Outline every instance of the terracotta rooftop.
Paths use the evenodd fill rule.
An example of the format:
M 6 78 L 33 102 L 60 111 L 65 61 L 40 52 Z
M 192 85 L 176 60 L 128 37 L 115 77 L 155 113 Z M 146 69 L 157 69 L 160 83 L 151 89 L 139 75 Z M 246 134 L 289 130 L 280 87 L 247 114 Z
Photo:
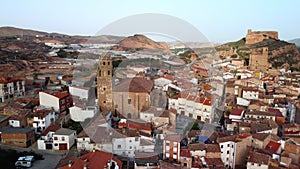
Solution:
M 266 116 L 276 116 L 276 113 L 272 112 L 260 111 L 255 110 L 251 111 L 247 111 L 246 110 L 245 115 L 251 115 Z
M 219 138 L 218 137 L 218 141 L 219 143 L 224 142 L 232 141 L 235 142 L 240 141 L 238 140 L 246 138 L 252 135 L 248 133 L 242 133 L 244 134 L 239 134 L 227 136 Z
M 170 134 L 165 136 L 165 140 L 176 142 L 180 142 L 181 140 L 181 135 L 179 134 Z
M 52 125 L 48 127 L 42 132 L 42 134 L 40 135 L 45 136 L 51 131 L 51 132 L 55 132 L 62 127 L 59 126 L 61 125 Z
M 120 83 L 113 87 L 113 91 L 118 92 L 145 92 L 150 93 L 152 90 L 154 84 L 152 80 L 148 80 L 144 78 L 135 77 L 137 78 L 126 79 L 120 82 Z
M 48 94 L 56 97 L 60 99 L 68 96 L 70 94 L 67 92 L 44 92 L 42 93 L 47 93 Z
M 192 158 L 191 154 L 189 150 L 190 149 L 180 149 L 180 155 L 181 157 Z
M 234 110 L 233 108 L 230 112 L 230 115 L 241 116 L 243 111 L 245 110 L 241 109 L 234 108 Z
M 252 151 L 253 152 L 250 152 L 249 158 L 248 162 L 253 163 L 259 164 L 263 164 L 268 165 L 271 158 L 269 155 L 265 154 Z
M 272 153 L 276 153 L 281 146 L 281 144 L 276 142 L 271 141 L 266 145 L 265 150 L 270 151 Z
M 256 88 L 243 88 L 243 91 L 252 92 L 258 92 L 260 91 Z
M 107 165 L 108 161 L 112 160 L 114 162 L 120 167 L 118 168 L 122 168 L 122 162 L 118 159 L 116 158 L 110 153 L 105 152 L 96 150 L 96 151 L 88 153 L 72 161 L 71 166 L 70 168 L 68 165 L 61 167 L 61 169 L 80 169 L 84 168 L 84 166 L 90 169 L 94 169 L 105 168 Z

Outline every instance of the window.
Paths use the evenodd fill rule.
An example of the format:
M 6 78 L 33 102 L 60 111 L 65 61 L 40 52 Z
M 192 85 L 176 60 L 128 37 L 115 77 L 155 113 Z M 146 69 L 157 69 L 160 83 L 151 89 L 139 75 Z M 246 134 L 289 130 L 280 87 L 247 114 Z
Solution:
M 227 147 L 230 147 L 230 144 L 227 144 Z
M 223 145 L 221 145 L 221 148 L 223 148 Z
M 58 146 L 57 142 L 56 144 L 55 142 L 54 146 Z
M 60 138 L 63 140 L 61 141 L 65 141 L 65 137 Z
M 132 149 L 132 146 L 130 146 L 129 149 Z
M 110 75 L 110 71 L 108 69 L 108 75 Z
M 136 143 L 139 139 L 139 137 L 135 137 L 135 138 Z
M 118 145 L 117 148 L 120 149 L 121 147 L 121 145 Z
M 107 89 L 104 87 L 103 90 L 104 91 Z
M 189 113 L 189 117 L 192 118 L 193 116 L 193 114 L 191 113 Z
M 105 62 L 103 62 L 103 65 L 105 65 Z
M 227 154 L 229 154 L 229 150 L 228 149 Z
M 106 101 L 103 101 L 103 103 L 106 103 Z
M 131 104 L 131 99 L 128 99 L 128 104 Z
M 58 138 L 56 137 L 54 137 L 54 140 L 58 140 Z
M 129 140 L 129 142 L 132 142 L 132 140 Z
M 109 65 L 110 65 L 110 62 L 106 63 Z

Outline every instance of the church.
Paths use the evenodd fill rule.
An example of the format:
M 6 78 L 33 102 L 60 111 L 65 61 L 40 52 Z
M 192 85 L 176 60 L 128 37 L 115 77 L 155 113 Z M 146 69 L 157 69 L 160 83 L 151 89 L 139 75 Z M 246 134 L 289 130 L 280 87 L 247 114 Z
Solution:
M 112 58 L 110 54 L 106 53 L 99 61 L 98 67 L 97 78 L 97 89 L 98 105 L 101 112 L 105 115 L 110 112 L 117 112 L 119 117 L 128 118 L 132 118 L 134 119 L 139 118 L 139 112 L 146 110 L 151 106 L 151 101 L 150 94 L 153 89 L 154 85 L 154 81 L 144 77 L 137 77 L 124 79 L 117 84 L 113 85 L 113 69 Z

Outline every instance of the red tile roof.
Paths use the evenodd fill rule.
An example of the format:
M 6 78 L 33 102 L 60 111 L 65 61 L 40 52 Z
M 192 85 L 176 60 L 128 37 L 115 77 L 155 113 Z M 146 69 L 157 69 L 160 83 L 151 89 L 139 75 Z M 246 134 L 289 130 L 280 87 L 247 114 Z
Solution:
M 253 163 L 259 164 L 263 164 L 268 165 L 271 158 L 269 155 L 261 153 L 255 152 L 250 152 L 249 158 L 248 162 Z
M 59 126 L 61 125 L 52 125 L 48 127 L 42 132 L 42 134 L 40 135 L 45 136 L 51 131 L 51 132 L 55 132 L 62 127 Z
M 283 117 L 282 113 L 279 109 L 273 108 L 268 108 L 268 112 L 276 113 L 276 116 L 279 117 Z
M 280 147 L 281 145 L 282 144 L 275 142 L 271 141 L 266 145 L 265 150 L 269 151 L 273 153 L 276 153 Z
M 243 88 L 243 91 L 255 92 L 259 92 L 259 90 L 255 88 Z
M 243 111 L 245 110 L 241 109 L 234 108 L 234 110 L 233 108 L 230 112 L 230 115 L 241 116 Z
M 120 82 L 120 83 L 113 87 L 113 91 L 118 92 L 145 92 L 150 93 L 152 91 L 154 83 L 152 80 L 148 80 L 144 78 L 136 77 L 134 78 L 126 79 Z
M 180 155 L 181 157 L 192 158 L 190 151 L 187 149 L 180 149 Z
M 134 129 L 144 130 L 151 131 L 151 128 L 147 126 L 144 126 L 131 123 L 126 123 L 120 122 L 118 126 L 120 127 L 118 128 L 125 128 L 123 127 L 127 128 Z
M 109 161 L 112 159 L 115 163 L 116 162 L 120 169 L 121 167 L 122 169 L 122 162 L 118 159 L 114 157 L 113 158 L 111 153 L 109 153 L 105 152 L 96 150 L 95 152 L 91 152 L 84 155 L 72 161 L 71 167 L 70 167 L 67 165 L 60 168 L 63 169 L 81 169 L 85 166 L 90 169 L 101 169 L 106 167 L 108 162 Z
M 69 94 L 68 92 L 44 92 L 42 93 L 47 93 L 48 94 L 56 97 L 60 99 L 63 98 L 64 98 L 70 95 Z

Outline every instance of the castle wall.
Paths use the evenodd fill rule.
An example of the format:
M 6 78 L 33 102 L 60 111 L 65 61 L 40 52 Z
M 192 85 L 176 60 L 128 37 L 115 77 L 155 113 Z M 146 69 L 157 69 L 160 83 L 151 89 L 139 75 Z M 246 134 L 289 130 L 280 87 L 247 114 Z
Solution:
M 250 28 L 248 31 L 248 33 L 246 37 L 246 45 L 253 44 L 260 42 L 267 39 L 271 39 L 270 38 L 278 40 L 278 32 L 274 31 L 257 31 L 253 32 Z

